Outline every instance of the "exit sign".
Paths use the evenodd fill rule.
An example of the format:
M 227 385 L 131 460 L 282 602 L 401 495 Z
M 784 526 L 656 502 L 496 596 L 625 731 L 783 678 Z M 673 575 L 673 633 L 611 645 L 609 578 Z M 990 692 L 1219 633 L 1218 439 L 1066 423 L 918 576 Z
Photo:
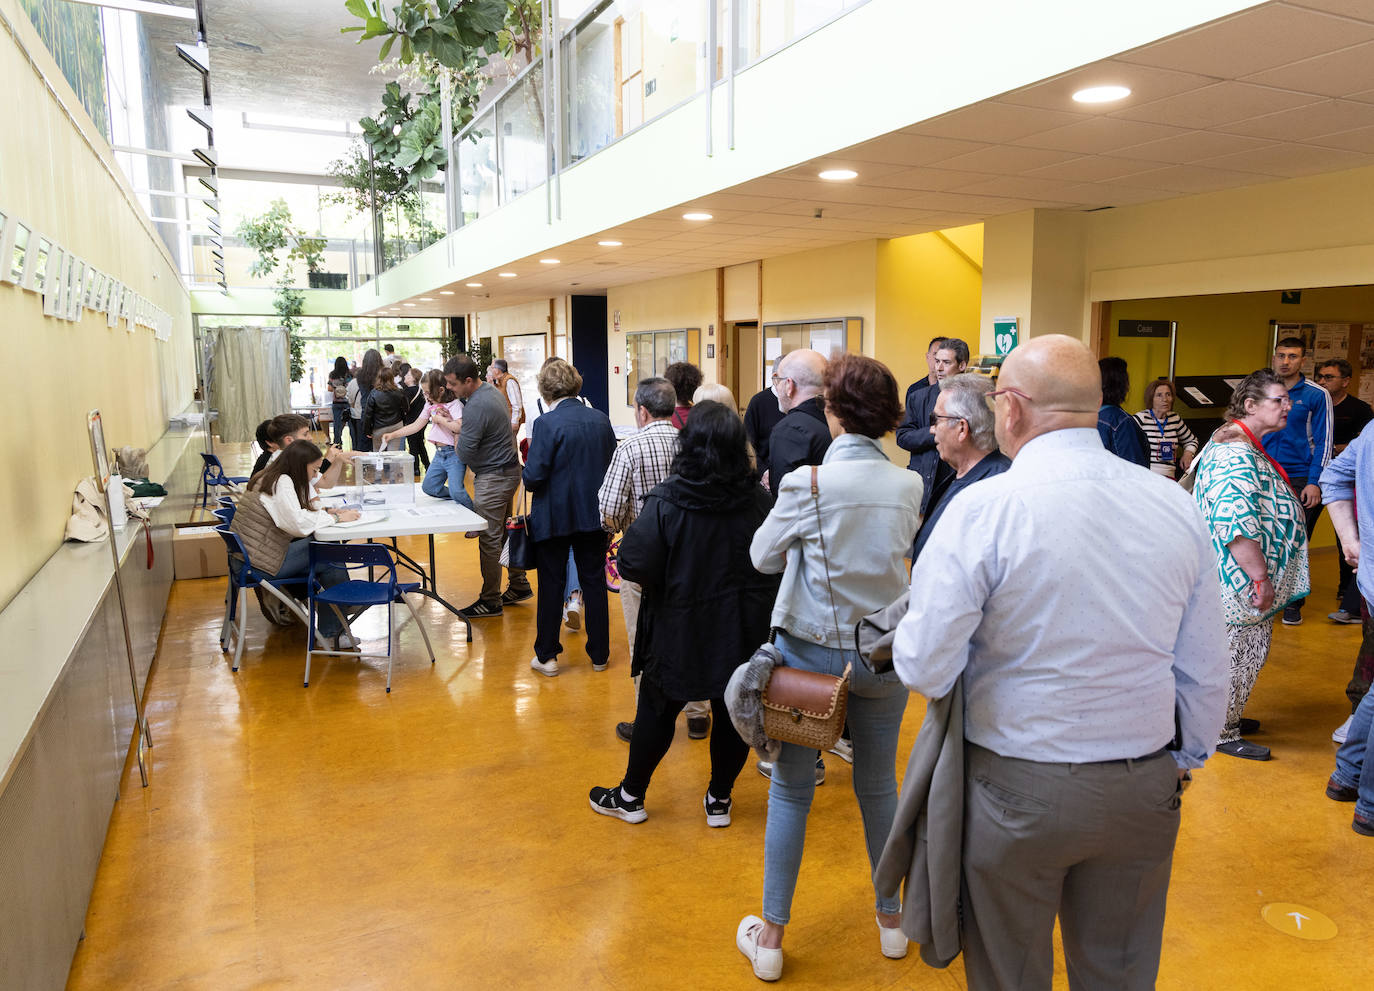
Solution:
M 410 324 L 397 324 L 396 327 L 397 332 L 400 333 L 408 332 L 410 328 Z
M 1005 356 L 1018 345 L 1018 318 L 1010 317 L 1003 317 L 993 319 L 994 333 L 995 353 L 1000 356 Z
M 342 331 L 351 331 L 353 328 L 353 323 L 348 321 L 341 321 L 339 324 L 339 329 Z

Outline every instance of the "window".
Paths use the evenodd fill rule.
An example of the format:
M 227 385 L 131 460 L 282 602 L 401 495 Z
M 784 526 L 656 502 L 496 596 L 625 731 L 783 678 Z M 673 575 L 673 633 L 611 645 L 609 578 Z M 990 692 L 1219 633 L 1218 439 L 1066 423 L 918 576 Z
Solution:
M 635 389 L 643 379 L 662 375 L 668 366 L 676 362 L 689 360 L 689 337 L 699 338 L 699 329 L 669 330 L 626 334 L 627 404 L 633 408 Z
M 813 349 L 828 358 L 847 351 L 860 352 L 862 348 L 862 318 L 836 318 L 832 319 L 764 324 L 764 363 L 761 387 L 768 388 L 775 364 L 781 357 L 791 351 L 802 348 Z

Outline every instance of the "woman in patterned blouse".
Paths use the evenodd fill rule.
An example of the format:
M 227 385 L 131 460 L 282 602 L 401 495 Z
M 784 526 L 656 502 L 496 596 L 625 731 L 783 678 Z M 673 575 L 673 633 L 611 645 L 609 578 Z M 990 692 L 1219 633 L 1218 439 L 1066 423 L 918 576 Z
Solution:
M 1259 727 L 1257 721 L 1242 719 L 1243 710 L 1269 652 L 1273 618 L 1287 604 L 1309 593 L 1305 516 L 1283 470 L 1263 449 L 1260 438 L 1285 426 L 1291 404 L 1281 378 L 1267 368 L 1248 375 L 1234 391 L 1224 424 L 1201 452 L 1193 494 L 1209 527 L 1218 560 L 1223 609 L 1231 652 L 1231 690 L 1226 722 L 1217 749 L 1221 753 L 1254 760 L 1268 760 L 1269 748 L 1241 739 L 1242 721 L 1249 732 Z
M 1176 478 L 1180 467 L 1186 473 L 1194 459 L 1200 446 L 1196 437 L 1173 409 L 1175 391 L 1170 380 L 1161 378 L 1150 383 L 1145 390 L 1145 408 L 1134 415 L 1148 439 L 1151 470 L 1170 478 Z

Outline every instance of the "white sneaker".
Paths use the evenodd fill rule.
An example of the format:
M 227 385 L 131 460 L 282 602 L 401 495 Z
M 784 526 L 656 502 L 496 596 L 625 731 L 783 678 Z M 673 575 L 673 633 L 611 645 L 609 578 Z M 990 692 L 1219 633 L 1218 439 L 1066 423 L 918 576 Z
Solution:
M 558 666 L 556 658 L 552 658 L 545 662 L 541 662 L 537 656 L 531 659 L 530 665 L 532 669 L 549 677 L 557 676 L 559 672 Z
M 737 930 L 736 944 L 741 953 L 750 961 L 755 976 L 764 981 L 776 981 L 781 977 L 783 961 L 781 948 L 763 948 L 758 945 L 758 940 L 764 924 L 763 920 L 757 916 L 749 915 L 742 920 Z
M 575 631 L 580 629 L 582 624 L 582 605 L 580 596 L 575 596 L 566 602 L 563 612 L 563 622 L 570 629 Z
M 1351 715 L 1332 733 L 1331 737 L 1333 741 L 1339 744 L 1343 744 L 1347 741 L 1348 731 L 1354 714 Z
M 879 926 L 881 951 L 884 957 L 891 959 L 903 959 L 908 953 L 908 939 L 900 927 L 886 928 L 875 915 L 875 920 Z
M 852 741 L 840 736 L 829 751 L 848 763 L 853 764 L 853 746 Z
M 345 651 L 360 651 L 360 641 L 356 638 L 346 633 L 341 633 L 336 639 L 337 649 Z

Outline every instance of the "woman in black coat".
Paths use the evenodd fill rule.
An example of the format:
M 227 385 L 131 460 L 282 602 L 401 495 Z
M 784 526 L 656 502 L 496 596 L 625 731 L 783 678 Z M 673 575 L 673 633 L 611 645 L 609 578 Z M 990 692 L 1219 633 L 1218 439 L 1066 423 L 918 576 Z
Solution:
M 714 713 L 710 740 L 711 780 L 703 802 L 709 827 L 729 826 L 732 787 L 749 753 L 733 726 L 722 697 L 730 676 L 767 637 L 779 577 L 757 573 L 749 558 L 749 542 L 769 511 L 771 499 L 755 478 L 742 421 L 734 410 L 709 400 L 696 405 L 680 435 L 680 449 L 670 476 L 650 492 L 639 515 L 621 540 L 619 574 L 643 587 L 632 672 L 642 675 L 626 773 L 620 785 L 590 790 L 591 809 L 633 824 L 646 820 L 643 799 L 653 772 L 671 745 L 676 717 L 688 700 L 710 699 Z

